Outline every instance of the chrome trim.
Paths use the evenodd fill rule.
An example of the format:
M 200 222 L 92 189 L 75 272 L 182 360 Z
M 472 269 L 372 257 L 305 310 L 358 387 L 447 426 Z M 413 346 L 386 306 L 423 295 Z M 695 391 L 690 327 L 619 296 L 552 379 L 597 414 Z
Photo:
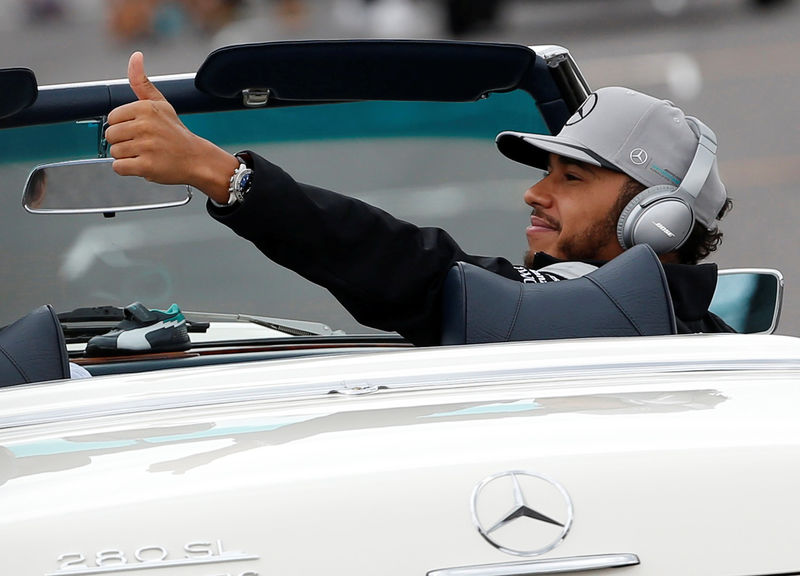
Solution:
M 545 574 L 560 574 L 584 571 L 626 567 L 640 564 L 637 554 L 620 553 L 545 559 L 522 562 L 468 566 L 433 570 L 428 572 L 426 576 L 521 576 Z
M 471 511 L 473 523 L 482 537 L 492 546 L 505 553 L 520 556 L 537 556 L 548 552 L 556 547 L 565 539 L 568 534 L 574 519 L 574 510 L 571 498 L 565 488 L 558 482 L 542 474 L 521 470 L 511 470 L 491 475 L 485 478 L 475 486 L 471 499 Z M 498 543 L 491 533 L 520 517 L 520 513 L 525 516 L 534 517 L 538 520 L 558 525 L 561 529 L 558 535 L 545 545 L 538 548 L 522 550 L 509 548 Z M 548 518 L 531 508 L 519 482 L 518 476 L 526 476 L 540 480 L 555 488 L 563 499 L 566 506 L 566 519 L 561 523 L 556 520 Z M 495 480 L 510 477 L 513 485 L 512 506 L 505 516 L 491 526 L 485 527 L 478 514 L 478 503 L 481 493 L 485 487 Z
M 563 74 L 562 80 L 566 82 L 566 85 L 561 88 L 570 90 L 575 98 L 575 107 L 579 106 L 589 95 L 592 91 L 588 83 L 568 49 L 558 45 L 536 45 L 528 47 L 546 62 L 547 66 Z
M 182 559 L 121 564 L 105 567 L 90 567 L 60 570 L 47 573 L 43 576 L 77 576 L 137 571 L 153 569 L 187 566 L 199 566 L 231 562 L 252 561 L 260 559 L 257 555 L 231 553 L 226 555 L 203 558 Z
M 353 396 L 372 394 L 382 389 L 378 386 L 365 381 L 366 382 L 343 382 L 341 387 L 330 391 L 331 394 L 341 394 Z
M 558 65 L 558 63 L 571 57 L 568 49 L 559 45 L 536 45 L 528 47 L 536 52 L 535 53 L 543 58 L 547 62 L 548 66 L 554 67 Z
M 129 85 L 129 80 L 126 78 L 118 78 L 116 79 L 91 81 L 59 84 L 45 85 L 38 88 L 39 91 L 46 91 L 99 86 Z M 150 81 L 154 83 L 180 80 L 195 79 L 195 73 L 183 73 L 177 74 L 155 76 L 149 77 Z
M 152 204 L 148 204 L 112 207 L 94 208 L 30 208 L 25 202 L 25 194 L 23 194 L 22 205 L 27 212 L 33 214 L 112 214 L 120 212 L 127 212 L 169 208 L 183 206 L 189 203 L 193 196 L 191 187 L 186 184 L 186 194 L 185 198 L 171 202 L 163 202 Z M 63 166 L 76 166 L 92 164 L 113 163 L 114 159 L 107 157 L 94 158 L 63 161 L 37 165 L 30 171 L 26 180 L 26 185 L 37 170 Z M 179 184 L 167 186 L 183 186 Z
M 265 107 L 268 103 L 271 92 L 268 88 L 250 88 L 242 90 L 243 105 L 249 108 L 254 108 Z

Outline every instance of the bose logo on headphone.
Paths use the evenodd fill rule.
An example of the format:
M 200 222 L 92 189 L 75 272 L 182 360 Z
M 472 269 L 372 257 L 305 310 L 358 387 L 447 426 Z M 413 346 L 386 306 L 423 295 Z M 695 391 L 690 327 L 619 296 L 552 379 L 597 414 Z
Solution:
M 671 232 L 668 228 L 661 223 L 662 222 L 653 221 L 652 223 L 660 230 L 669 237 L 671 238 L 675 237 L 675 234 Z
M 665 185 L 654 186 L 646 189 L 633 198 L 622 211 L 617 226 L 617 235 L 622 248 L 627 249 L 638 244 L 649 244 L 657 253 L 662 254 L 676 250 L 686 242 L 694 226 L 695 219 L 693 206 L 712 170 L 716 156 L 717 144 L 716 136 L 712 130 L 694 117 L 686 116 L 686 120 L 698 130 L 699 138 L 695 154 L 685 176 L 679 186 Z M 638 148 L 630 152 L 630 160 L 639 166 L 647 161 L 647 154 L 645 150 Z

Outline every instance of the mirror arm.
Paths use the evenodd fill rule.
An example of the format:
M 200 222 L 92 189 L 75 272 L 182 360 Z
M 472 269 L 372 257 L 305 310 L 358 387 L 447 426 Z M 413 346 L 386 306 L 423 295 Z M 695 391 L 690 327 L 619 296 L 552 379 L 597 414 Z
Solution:
M 105 137 L 105 132 L 108 127 L 107 116 L 105 114 L 97 120 L 98 131 L 98 158 L 108 158 L 109 145 Z
M 97 134 L 96 133 L 97 147 L 97 158 L 107 158 L 109 146 L 107 141 L 105 138 L 105 132 L 108 127 L 107 114 L 89 119 L 75 121 L 78 124 L 92 124 L 96 126 Z

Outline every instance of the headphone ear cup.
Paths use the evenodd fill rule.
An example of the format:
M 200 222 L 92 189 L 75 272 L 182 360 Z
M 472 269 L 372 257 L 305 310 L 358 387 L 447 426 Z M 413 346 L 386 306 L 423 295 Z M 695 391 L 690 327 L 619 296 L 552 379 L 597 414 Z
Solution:
M 691 232 L 694 222 L 694 216 L 690 202 L 676 194 L 676 187 L 668 185 L 661 185 L 646 189 L 633 198 L 622 210 L 617 226 L 617 236 L 622 248 L 627 249 L 639 244 L 649 244 L 657 254 L 662 254 L 675 250 L 685 242 Z
M 623 249 L 628 249 L 634 246 L 633 235 L 633 231 L 641 213 L 642 209 L 641 204 L 647 204 L 649 200 L 656 200 L 660 197 L 673 193 L 677 188 L 667 185 L 660 185 L 645 189 L 631 199 L 623 209 L 620 214 L 617 225 L 617 234 L 618 240 Z

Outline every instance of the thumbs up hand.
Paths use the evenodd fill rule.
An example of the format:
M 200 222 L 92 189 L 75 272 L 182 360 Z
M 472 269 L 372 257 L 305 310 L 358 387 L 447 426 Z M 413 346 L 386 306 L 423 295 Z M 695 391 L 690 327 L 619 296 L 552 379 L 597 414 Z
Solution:
M 130 85 L 136 96 L 139 100 L 160 101 L 166 102 L 166 98 L 161 93 L 150 81 L 145 73 L 143 55 L 141 52 L 135 52 L 130 56 L 128 67 L 128 78 Z
M 145 73 L 142 52 L 136 52 L 131 55 L 128 67 L 128 80 L 138 100 L 118 107 L 109 113 L 106 139 L 110 145 L 110 154 L 114 159 L 113 168 L 119 175 L 136 175 L 161 184 L 184 184 L 191 185 L 220 203 L 227 203 L 229 178 L 238 166 L 238 161 L 235 157 L 208 141 L 192 133 L 180 120 L 174 108 L 150 81 Z

